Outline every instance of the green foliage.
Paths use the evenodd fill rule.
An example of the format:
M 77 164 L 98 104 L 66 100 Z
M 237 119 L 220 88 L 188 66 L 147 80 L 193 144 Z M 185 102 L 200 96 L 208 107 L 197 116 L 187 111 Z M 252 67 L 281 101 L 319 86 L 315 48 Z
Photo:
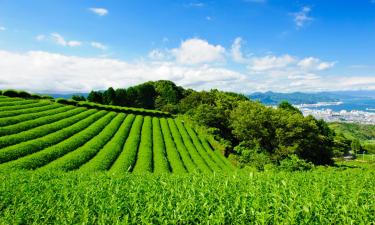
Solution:
M 71 145 L 70 152 L 55 160 L 45 166 L 40 169 L 42 170 L 59 170 L 68 171 L 72 170 L 77 169 L 88 161 L 96 155 L 102 148 L 113 136 L 117 131 L 125 117 L 125 114 L 118 114 L 114 119 L 115 113 L 112 112 L 107 114 L 107 115 L 91 125 L 90 127 L 79 134 L 70 139 L 70 142 L 65 145 L 67 146 Z M 89 140 L 86 142 L 80 142 L 84 144 L 80 147 L 75 149 L 73 148 L 80 145 L 71 142 L 78 142 L 77 139 L 80 138 L 79 142 L 83 140 Z M 84 132 L 88 132 L 83 139 L 82 137 Z M 62 150 L 57 154 L 61 155 L 63 153 Z M 92 130 L 90 133 L 87 131 Z
M 177 127 L 175 123 L 175 120 L 171 119 L 166 120 L 168 121 L 169 128 L 171 133 L 177 149 L 180 156 L 187 171 L 189 172 L 193 172 L 199 170 L 196 164 L 194 163 L 192 157 L 194 157 L 190 155 L 189 151 L 182 138 L 180 132 Z
M 331 169 L 292 173 L 284 172 L 264 172 L 260 173 L 252 171 L 230 175 L 202 175 L 164 176 L 146 175 L 142 176 L 130 175 L 114 175 L 107 173 L 86 174 L 77 172 L 69 173 L 29 173 L 21 172 L 0 174 L 0 205 L 1 209 L 0 224 L 148 224 L 372 224 L 375 219 L 374 209 L 375 183 L 373 170 L 352 169 L 343 171 Z
M 170 171 L 168 160 L 166 156 L 166 152 L 165 145 L 163 138 L 163 136 L 160 124 L 160 120 L 158 118 L 154 117 L 153 119 L 152 117 L 152 124 L 153 136 L 152 134 L 153 140 L 153 156 L 154 168 L 154 172 L 158 174 L 165 173 L 169 173 Z M 178 160 L 180 160 L 179 157 Z
M 362 148 L 360 143 L 359 140 L 355 139 L 354 139 L 351 144 L 351 149 L 353 152 L 353 153 L 357 154 L 361 152 Z
M 336 135 L 335 136 L 334 140 L 333 153 L 335 157 L 341 157 L 347 154 L 348 154 L 351 149 L 351 145 L 352 141 L 348 139 L 341 133 L 340 133 Z
M 134 123 L 131 128 L 129 136 L 126 141 L 122 152 L 112 166 L 110 170 L 111 172 L 116 173 L 122 173 L 129 172 L 133 171 L 134 166 L 136 162 L 139 144 L 141 140 L 141 133 L 143 121 L 143 116 L 138 115 L 135 119 Z
M 7 126 L 18 123 L 43 117 L 68 111 L 69 110 L 73 109 L 74 108 L 69 106 L 63 107 L 61 106 L 63 105 L 53 104 L 49 106 L 50 110 L 45 110 L 45 111 L 27 114 L 23 114 L 5 118 L 0 118 L 0 126 Z
M 310 170 L 313 168 L 313 164 L 311 162 L 307 162 L 304 160 L 297 157 L 299 156 L 291 154 L 293 155 L 290 155 L 285 159 L 280 162 L 280 168 L 283 170 L 292 172 L 293 171 L 303 171 Z
M 187 149 L 189 153 L 191 158 L 195 164 L 199 169 L 201 172 L 208 173 L 212 172 L 211 168 L 208 166 L 206 161 L 202 157 L 196 147 L 193 143 L 189 134 L 188 134 L 182 121 L 178 120 L 175 120 L 175 124 L 176 124 L 180 134 Z
M 160 123 L 164 140 L 165 144 L 166 151 L 171 170 L 173 173 L 178 174 L 186 173 L 187 171 L 182 160 L 179 152 L 177 149 L 176 145 L 176 141 L 174 141 L 171 133 L 167 119 L 161 117 L 160 122 Z M 186 154 L 184 154 L 184 157 L 186 157 Z M 189 159 L 184 159 L 187 160 Z
M 68 138 L 77 133 L 83 129 L 89 126 L 92 122 L 105 115 L 106 112 L 87 111 L 72 117 L 53 123 L 35 128 L 18 134 L 0 137 L 2 141 L 4 141 L 6 147 L 1 149 L 0 154 L 0 163 L 6 162 L 17 159 L 20 157 L 36 152 L 50 146 L 52 146 Z M 59 130 L 56 132 L 50 131 L 53 129 Z M 10 142 L 13 142 L 12 145 L 8 146 Z M 21 161 L 26 158 L 26 157 L 21 159 Z
M 138 173 L 152 172 L 153 170 L 153 152 L 152 125 L 152 121 L 151 117 L 147 116 L 144 119 L 142 127 L 141 136 L 141 140 L 139 146 L 136 164 L 135 164 L 133 172 Z
M 75 123 L 89 115 L 95 112 L 93 111 L 86 111 L 83 109 L 78 108 L 67 112 L 64 112 L 60 114 L 52 115 L 46 118 L 42 118 L 21 123 L 13 125 L 8 127 L 4 127 L 0 128 L 1 134 L 6 136 L 0 136 L 0 148 L 1 148 L 30 140 L 35 139 L 59 130 L 64 128 Z
M 76 106 L 78 105 L 78 102 L 75 100 L 71 99 L 70 99 L 59 98 L 55 99 L 56 104 L 57 103 Z
M 341 134 L 345 137 L 351 140 L 358 139 L 362 144 L 366 141 L 373 140 L 375 140 L 375 125 L 358 124 L 354 123 L 340 123 L 334 122 L 336 123 L 330 123 L 329 125 L 337 134 Z
M 49 105 L 52 103 L 49 101 L 44 100 L 44 101 L 27 102 L 27 104 L 18 105 L 6 106 L 0 108 L 1 109 L 0 113 L 4 113 L 6 111 L 10 111 L 26 109 L 37 107 Z
M 131 114 L 127 115 L 121 126 L 119 128 L 117 132 L 114 136 L 99 152 L 96 156 L 87 163 L 80 167 L 80 171 L 90 172 L 97 171 L 102 171 L 109 170 L 112 165 L 115 161 L 121 152 L 123 148 L 125 142 L 128 136 L 134 120 L 136 115 Z
M 0 110 L 3 107 L 12 106 L 25 105 L 35 103 L 37 103 L 37 101 L 33 100 L 23 100 L 21 101 L 14 101 L 0 102 Z
M 231 113 L 231 126 L 233 129 L 233 133 L 240 141 L 250 143 L 265 152 L 270 156 L 273 161 L 277 162 L 285 158 L 291 154 L 297 154 L 299 157 L 315 164 L 332 164 L 332 159 L 333 133 L 324 121 L 319 121 L 310 116 L 304 117 L 299 113 L 292 110 L 286 110 L 281 108 L 277 109 L 268 108 L 257 102 L 244 101 Z
M 86 98 L 84 96 L 80 95 L 74 95 L 70 98 L 73 100 L 78 101 L 86 101 Z
M 0 118 L 3 118 L 15 116 L 23 114 L 27 114 L 31 113 L 42 112 L 42 111 L 54 108 L 60 107 L 62 105 L 57 104 L 53 104 L 49 103 L 51 104 L 44 104 L 41 106 L 39 106 L 28 108 L 21 107 L 21 106 L 15 109 L 3 111 L 0 111 Z
M 20 97 L 19 94 L 19 92 L 15 90 L 4 90 L 2 93 L 2 95 L 10 97 Z

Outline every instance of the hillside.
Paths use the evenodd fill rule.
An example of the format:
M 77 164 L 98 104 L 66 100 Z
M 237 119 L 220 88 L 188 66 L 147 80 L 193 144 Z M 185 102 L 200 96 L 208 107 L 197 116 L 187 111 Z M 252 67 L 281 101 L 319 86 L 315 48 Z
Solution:
M 232 170 L 232 166 L 218 150 L 214 150 L 205 136 L 199 134 L 188 124 L 176 119 L 146 115 L 127 114 L 110 110 L 105 110 L 60 104 L 49 100 L 27 100 L 20 98 L 11 98 L 0 95 L 0 170 L 11 170 L 16 169 L 37 170 L 41 171 L 48 170 L 69 171 L 73 170 L 86 171 L 110 171 L 116 173 L 134 172 L 139 173 L 149 172 L 160 173 L 189 173 L 197 171 L 207 173 Z
M 337 99 L 336 96 L 329 95 L 325 93 L 304 93 L 300 92 L 288 93 L 267 92 L 263 93 L 259 92 L 256 92 L 249 95 L 249 98 L 253 100 L 257 100 L 264 104 L 271 105 L 276 105 L 282 102 L 283 101 L 287 101 L 291 103 L 292 104 L 314 104 L 320 102 L 329 102 L 338 101 L 338 97 Z

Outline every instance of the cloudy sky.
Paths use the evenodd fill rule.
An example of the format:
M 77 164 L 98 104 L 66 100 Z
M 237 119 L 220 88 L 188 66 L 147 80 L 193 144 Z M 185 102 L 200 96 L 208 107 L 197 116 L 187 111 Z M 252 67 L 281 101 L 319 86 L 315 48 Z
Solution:
M 169 79 L 182 86 L 199 90 L 215 88 L 246 93 L 271 90 L 280 92 L 305 91 L 375 89 L 375 0 L 322 0 L 318 1 L 290 0 L 285 1 L 277 0 L 193 0 L 76 0 L 0 0 L 0 89 L 23 89 L 35 92 L 86 92 L 93 89 L 104 89 L 108 87 L 126 87 L 150 80 Z

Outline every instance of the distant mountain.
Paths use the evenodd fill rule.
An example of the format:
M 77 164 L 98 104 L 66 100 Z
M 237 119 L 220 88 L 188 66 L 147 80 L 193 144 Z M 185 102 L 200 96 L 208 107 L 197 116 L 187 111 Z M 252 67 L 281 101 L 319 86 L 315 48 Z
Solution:
M 329 95 L 325 93 L 304 93 L 300 92 L 288 93 L 281 93 L 273 92 L 269 91 L 264 93 L 258 92 L 253 93 L 249 95 L 249 98 L 253 100 L 257 100 L 265 104 L 270 105 L 274 105 L 278 104 L 283 101 L 287 101 L 291 103 L 292 104 L 314 104 L 318 102 L 330 102 L 339 101 L 339 98 L 334 97 Z
M 86 98 L 88 95 L 88 93 L 67 93 L 63 94 L 49 93 L 42 93 L 48 95 L 54 98 L 60 98 L 69 99 L 74 95 L 84 96 Z

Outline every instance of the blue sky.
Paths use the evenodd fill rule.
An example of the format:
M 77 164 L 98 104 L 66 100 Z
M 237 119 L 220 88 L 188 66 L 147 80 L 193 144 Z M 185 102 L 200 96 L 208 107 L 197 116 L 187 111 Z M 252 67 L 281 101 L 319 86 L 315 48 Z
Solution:
M 364 89 L 375 89 L 375 0 L 342 1 L 334 0 L 327 1 L 225 0 L 221 1 L 157 0 L 153 1 L 137 0 L 58 1 L 54 0 L 0 0 L 0 89 L 14 88 L 40 92 L 83 92 L 93 89 L 103 89 L 109 86 L 125 87 L 149 80 L 170 79 L 181 85 L 201 90 L 215 88 L 232 91 L 247 92 L 272 90 L 281 92 Z

